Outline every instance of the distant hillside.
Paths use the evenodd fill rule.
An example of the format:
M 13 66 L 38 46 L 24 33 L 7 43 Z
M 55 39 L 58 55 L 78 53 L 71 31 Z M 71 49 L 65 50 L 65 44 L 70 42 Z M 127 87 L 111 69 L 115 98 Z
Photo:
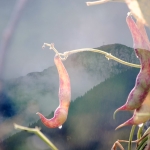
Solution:
M 12 125 L 10 128 L 10 123 L 16 122 L 20 124 L 28 125 L 28 124 L 36 121 L 39 119 L 37 115 L 34 114 L 38 111 L 46 115 L 47 115 L 56 109 L 58 105 L 58 94 L 59 84 L 58 73 L 55 65 L 46 69 L 42 72 L 38 72 L 30 73 L 25 76 L 10 80 L 4 83 L 4 90 L 1 97 L 1 106 L 0 113 L 2 117 L 0 118 L 0 122 L 4 122 L 5 118 L 9 118 L 8 124 L 6 119 L 5 127 L 7 123 L 10 129 L 10 130 L 14 130 Z M 72 96 L 72 100 L 78 97 L 83 95 L 85 92 L 89 90 L 94 86 L 100 83 L 106 79 L 112 77 L 117 74 L 130 68 L 126 66 L 120 64 L 112 60 L 107 60 L 103 55 L 95 53 L 89 52 L 83 52 L 77 54 L 71 55 L 64 63 L 65 66 L 69 74 L 71 81 Z M 135 55 L 133 49 L 123 45 L 117 44 L 112 44 L 110 45 L 105 45 L 99 48 L 97 48 L 107 52 L 119 58 L 129 62 L 138 63 L 138 60 Z M 2 133 L 3 128 L 2 128 L 0 123 L 0 132 Z M 9 135 L 11 133 L 8 129 L 6 135 Z M 4 134 L 1 134 L 0 139 L 2 135 Z
M 127 112 L 119 112 L 116 117 L 116 120 L 113 120 L 112 116 L 115 109 L 124 104 L 128 95 L 130 91 L 133 87 L 135 82 L 136 77 L 140 69 L 130 69 L 108 79 L 94 87 L 90 90 L 83 96 L 79 97 L 74 101 L 72 101 L 69 111 L 69 115 L 67 120 L 61 129 L 49 129 L 42 125 L 41 121 L 36 122 L 29 126 L 32 127 L 38 126 L 41 127 L 41 131 L 48 136 L 51 141 L 57 146 L 59 150 L 106 150 L 110 149 L 114 142 L 118 139 L 128 139 L 129 134 L 129 130 L 132 127 L 125 127 L 116 131 L 115 132 L 115 128 L 121 123 L 127 120 L 132 115 Z M 1 146 L 3 150 L 37 150 L 41 149 L 48 150 L 48 147 L 44 146 L 43 144 L 35 135 L 22 131 L 10 137 L 1 143 Z M 47 117 L 52 117 L 53 113 Z M 43 145 L 42 149 L 40 145 Z

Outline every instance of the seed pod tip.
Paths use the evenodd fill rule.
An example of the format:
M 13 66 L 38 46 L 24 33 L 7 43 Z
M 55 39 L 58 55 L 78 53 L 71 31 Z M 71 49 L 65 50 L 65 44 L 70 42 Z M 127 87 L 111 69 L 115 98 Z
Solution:
M 116 109 L 114 113 L 113 114 L 113 119 L 115 119 L 116 114 L 119 110 L 120 112 L 120 109 Z
M 116 130 L 122 127 L 126 126 L 126 123 L 124 123 L 122 124 L 117 127 L 116 127 L 115 131 Z

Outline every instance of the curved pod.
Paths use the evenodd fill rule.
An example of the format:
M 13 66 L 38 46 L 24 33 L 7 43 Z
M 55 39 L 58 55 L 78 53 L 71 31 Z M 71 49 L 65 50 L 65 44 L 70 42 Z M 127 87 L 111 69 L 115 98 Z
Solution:
M 43 124 L 49 128 L 54 128 L 61 127 L 62 125 L 66 120 L 68 115 L 68 111 L 70 103 L 71 97 L 71 92 L 70 81 L 69 76 L 62 62 L 60 57 L 58 56 L 60 55 L 57 55 L 54 57 L 54 61 L 56 65 L 59 75 L 59 105 L 57 109 L 56 109 L 54 113 L 54 117 L 50 119 L 45 118 L 41 113 L 37 112 L 37 113 L 39 116 Z
M 119 108 L 115 111 L 114 115 L 115 117 L 115 113 L 122 110 L 133 110 L 139 108 L 143 102 L 148 93 L 148 92 L 150 89 L 150 46 L 149 41 L 144 27 L 137 19 L 137 23 L 135 23 L 131 16 L 127 16 L 126 20 L 132 35 L 132 39 L 133 38 L 135 52 L 140 61 L 141 65 L 141 69 L 136 79 L 136 82 L 134 87 L 130 93 L 125 104 Z
M 150 119 L 150 91 L 149 91 L 145 99 L 144 100 L 144 101 L 140 107 L 134 111 L 134 113 L 132 117 L 133 118 L 131 118 L 124 123 L 118 126 L 116 129 L 120 128 L 124 126 L 131 125 L 138 125 L 144 123 Z

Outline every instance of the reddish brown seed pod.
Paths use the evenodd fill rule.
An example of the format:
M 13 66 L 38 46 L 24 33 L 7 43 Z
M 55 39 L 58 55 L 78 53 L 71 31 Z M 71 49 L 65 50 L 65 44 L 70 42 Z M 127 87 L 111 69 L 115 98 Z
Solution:
M 62 62 L 60 57 L 58 56 L 60 55 L 57 55 L 54 57 L 54 61 L 58 71 L 59 75 L 59 105 L 57 109 L 56 109 L 54 113 L 54 117 L 50 119 L 45 118 L 41 113 L 37 112 L 37 113 L 39 116 L 43 124 L 49 128 L 54 128 L 61 127 L 62 125 L 66 120 L 68 115 L 68 111 L 70 103 L 71 98 L 71 94 L 70 79 L 68 74 Z
M 145 99 L 144 100 L 144 101 L 140 107 L 135 110 L 133 115 L 132 118 L 129 119 L 129 120 L 122 124 L 117 127 L 116 129 L 120 128 L 124 126 L 131 125 L 138 125 L 144 123 L 150 119 L 150 91 L 149 91 Z
M 127 16 L 126 20 L 132 35 L 133 39 L 135 52 L 140 61 L 141 65 L 141 69 L 136 79 L 136 82 L 134 87 L 130 93 L 125 104 L 119 108 L 114 112 L 114 118 L 116 113 L 117 112 L 123 110 L 132 110 L 136 109 L 140 107 L 144 100 L 147 95 L 150 88 L 150 50 L 149 41 L 143 25 L 139 22 L 135 23 L 131 16 Z

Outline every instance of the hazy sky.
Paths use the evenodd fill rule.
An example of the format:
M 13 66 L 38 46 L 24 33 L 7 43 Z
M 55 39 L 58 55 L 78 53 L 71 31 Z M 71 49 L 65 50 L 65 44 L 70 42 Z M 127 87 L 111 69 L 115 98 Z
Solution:
M 7 51 L 7 57 L 5 63 L 4 78 L 13 78 L 25 75 L 30 72 L 41 71 L 49 67 L 50 66 L 54 65 L 53 58 L 55 53 L 50 51 L 46 48 L 42 51 L 42 46 L 44 42 L 55 43 L 55 46 L 58 51 L 62 52 L 74 49 L 81 48 L 89 47 L 93 48 L 98 47 L 104 44 L 120 43 L 132 47 L 132 38 L 126 23 L 126 16 L 129 11 L 125 3 L 118 3 L 110 2 L 105 4 L 87 7 L 85 1 L 87 0 L 43 0 L 45 1 L 37 0 L 29 0 L 24 10 L 20 20 Z M 0 0 L 0 19 L 2 20 L 0 24 L 0 34 L 1 36 L 11 16 L 16 0 L 8 1 L 10 0 Z

